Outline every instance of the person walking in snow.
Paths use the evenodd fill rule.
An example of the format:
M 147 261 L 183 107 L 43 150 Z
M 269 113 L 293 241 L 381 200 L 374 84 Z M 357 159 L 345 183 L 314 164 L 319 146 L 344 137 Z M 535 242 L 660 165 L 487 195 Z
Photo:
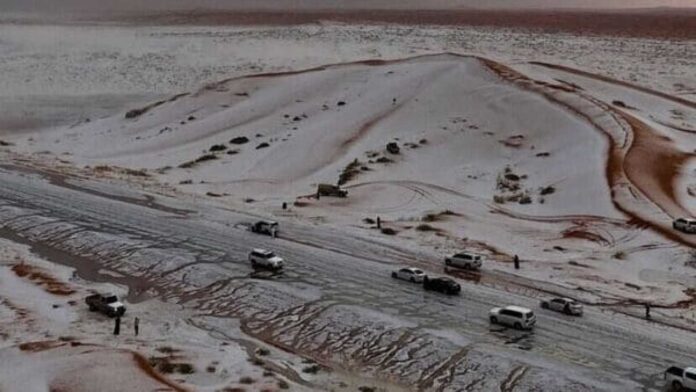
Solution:
M 134 330 L 135 336 L 138 336 L 139 332 L 139 318 L 137 317 L 135 317 L 134 322 Z
M 514 255 L 513 261 L 514 263 L 514 267 L 515 269 L 519 269 L 519 266 L 520 260 L 518 256 L 519 255 Z

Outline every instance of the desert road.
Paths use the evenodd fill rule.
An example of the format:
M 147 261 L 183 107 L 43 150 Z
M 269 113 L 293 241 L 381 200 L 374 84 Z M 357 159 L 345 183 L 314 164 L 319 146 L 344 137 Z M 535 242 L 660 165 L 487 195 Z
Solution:
M 128 302 L 135 303 L 155 297 L 198 311 L 197 324 L 224 339 L 224 323 L 239 323 L 248 336 L 312 359 L 329 368 L 387 381 L 410 390 L 475 391 L 568 390 L 662 391 L 662 371 L 671 365 L 692 363 L 696 349 L 694 333 L 599 308 L 586 306 L 584 317 L 573 317 L 538 309 L 541 292 L 460 280 L 462 295 L 451 297 L 424 291 L 420 285 L 390 279 L 391 271 L 402 265 L 417 265 L 431 275 L 443 275 L 442 260 L 397 247 L 372 237 L 368 230 L 341 231 L 335 228 L 280 219 L 281 234 L 276 239 L 251 233 L 245 226 L 259 217 L 217 207 L 206 202 L 173 200 L 163 196 L 148 196 L 111 184 L 66 178 L 5 166 L 0 169 L 0 237 L 30 245 L 34 251 L 50 261 L 75 267 L 77 275 L 87 280 L 118 283 L 129 287 Z M 488 312 L 492 307 L 510 304 L 527 306 L 537 313 L 537 327 L 528 333 L 489 324 Z M 286 260 L 283 274 L 253 273 L 246 256 L 252 248 L 269 248 Z M 485 263 L 481 274 L 487 274 Z

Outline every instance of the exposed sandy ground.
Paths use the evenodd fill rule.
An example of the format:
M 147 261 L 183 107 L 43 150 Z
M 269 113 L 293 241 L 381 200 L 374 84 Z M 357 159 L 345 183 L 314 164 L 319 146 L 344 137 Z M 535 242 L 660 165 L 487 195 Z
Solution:
M 519 14 L 497 13 L 466 14 L 418 13 L 418 22 L 459 26 L 383 27 L 374 22 L 415 22 L 413 13 L 332 14 L 328 20 L 362 20 L 375 23 L 359 27 L 334 24 L 258 27 L 198 26 L 203 23 L 245 24 L 259 21 L 287 24 L 327 19 L 325 14 L 169 15 L 157 22 L 187 26 L 86 26 L 2 25 L 1 100 L 6 103 L 1 121 L 2 158 L 57 171 L 105 179 L 120 178 L 147 189 L 279 218 L 368 233 L 396 247 L 422 248 L 441 256 L 464 248 L 487 254 L 485 269 L 507 271 L 512 254 L 520 254 L 525 262 L 520 276 L 561 285 L 598 304 L 654 302 L 663 316 L 690 327 L 694 326 L 694 237 L 673 232 L 671 218 L 694 215 L 696 188 L 696 121 L 693 25 L 688 13 L 658 20 L 643 15 L 633 21 L 618 15 L 563 15 L 560 28 L 546 13 Z M 142 358 L 158 355 L 156 342 L 179 342 L 190 361 L 219 355 L 221 361 L 250 354 L 247 345 L 231 345 L 218 354 L 218 343 L 196 325 L 175 323 L 155 302 L 132 307 L 148 325 L 165 322 L 142 339 L 117 340 L 110 335 L 107 320 L 95 327 L 78 300 L 92 287 L 37 261 L 35 266 L 8 265 L 1 270 L 3 310 L 20 328 L 7 327 L 0 359 L 25 369 L 27 356 L 46 367 L 39 386 L 77 384 L 73 369 L 114 355 L 137 384 L 202 389 L 234 385 L 244 373 L 274 385 L 278 381 L 244 359 L 225 368 L 226 373 L 162 379 L 142 364 Z M 358 171 L 344 183 L 350 194 L 349 199 L 311 198 L 317 182 L 334 182 L 356 158 Z M 531 204 L 518 204 L 521 194 L 499 188 L 499 179 L 510 173 L 522 178 L 520 191 L 530 195 Z M 2 288 L 30 287 L 44 295 L 36 304 L 24 304 Z M 395 236 L 380 233 L 366 218 L 382 217 Z M 53 365 L 54 356 L 78 358 L 62 370 Z M 216 145 L 223 145 L 212 160 L 192 163 Z M 397 141 L 403 150 L 398 155 L 383 151 L 389 141 Z M 488 281 L 489 275 L 453 274 L 461 279 Z M 545 33 L 494 28 L 505 23 Z M 251 139 L 241 146 L 229 142 L 240 135 Z M 61 302 L 55 317 L 46 304 Z M 290 210 L 279 209 L 282 201 L 290 202 Z M 417 55 L 453 51 L 457 54 Z M 197 370 L 210 364 L 197 361 Z
M 82 299 L 95 290 L 124 293 L 124 287 L 86 282 L 76 276 L 71 269 L 45 261 L 30 253 L 27 248 L 3 239 L 0 243 L 0 389 L 7 392 L 72 391 L 136 391 L 153 390 L 184 391 L 253 390 L 306 389 L 292 380 L 298 377 L 291 368 L 307 367 L 300 359 L 249 339 L 230 323 L 225 324 L 224 335 L 215 331 L 214 322 L 173 305 L 154 300 L 126 304 L 128 309 L 122 323 L 121 336 L 112 335 L 114 321 L 100 314 L 89 312 Z M 136 338 L 133 331 L 133 319 L 140 317 L 140 333 Z M 182 370 L 182 366 L 191 366 L 191 370 Z
M 511 29 L 528 29 L 532 31 L 548 33 L 569 33 L 587 35 L 607 35 L 621 37 L 634 37 L 689 40 L 696 38 L 696 10 L 684 9 L 603 11 L 540 10 L 395 10 L 374 9 L 370 10 L 318 11 L 289 10 L 267 11 L 191 11 L 179 13 L 155 13 L 145 16 L 129 16 L 116 19 L 122 22 L 150 25 L 156 23 L 186 25 L 283 25 L 308 24 L 328 21 L 354 24 L 373 23 L 385 23 L 415 26 L 429 25 L 450 26 L 480 26 Z

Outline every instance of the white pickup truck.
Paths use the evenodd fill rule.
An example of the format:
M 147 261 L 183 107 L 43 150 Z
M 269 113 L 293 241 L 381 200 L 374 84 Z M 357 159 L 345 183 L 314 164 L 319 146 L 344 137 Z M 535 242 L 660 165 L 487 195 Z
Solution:
M 682 368 L 673 366 L 665 370 L 664 377 L 668 385 L 675 391 L 681 391 L 685 390 L 690 391 L 696 391 L 696 367 L 692 367 Z

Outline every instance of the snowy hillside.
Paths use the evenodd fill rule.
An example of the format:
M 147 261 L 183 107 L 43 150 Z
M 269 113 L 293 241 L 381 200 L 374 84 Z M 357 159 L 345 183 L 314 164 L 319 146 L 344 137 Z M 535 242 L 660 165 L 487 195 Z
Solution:
M 512 67 L 486 59 L 441 53 L 393 61 L 366 61 L 332 65 L 294 72 L 257 74 L 226 80 L 104 118 L 69 127 L 10 138 L 17 152 L 47 152 L 63 161 L 89 167 L 93 174 L 109 176 L 126 171 L 134 180 L 151 179 L 170 184 L 180 192 L 202 195 L 233 207 L 280 216 L 372 230 L 362 219 L 381 217 L 397 236 L 384 238 L 408 246 L 424 246 L 439 254 L 470 247 L 491 256 L 490 268 L 507 270 L 512 255 L 519 254 L 526 262 L 522 275 L 601 293 L 636 299 L 657 298 L 667 305 L 688 298 L 683 291 L 694 283 L 687 273 L 688 249 L 696 240 L 672 231 L 671 218 L 694 214 L 696 181 L 691 161 L 695 148 L 696 105 L 689 101 L 557 67 L 526 63 Z M 314 198 L 317 183 L 339 183 L 349 191 L 348 199 Z M 401 148 L 398 154 L 388 152 L 385 146 L 393 141 Z M 292 211 L 281 211 L 281 202 L 289 202 Z

